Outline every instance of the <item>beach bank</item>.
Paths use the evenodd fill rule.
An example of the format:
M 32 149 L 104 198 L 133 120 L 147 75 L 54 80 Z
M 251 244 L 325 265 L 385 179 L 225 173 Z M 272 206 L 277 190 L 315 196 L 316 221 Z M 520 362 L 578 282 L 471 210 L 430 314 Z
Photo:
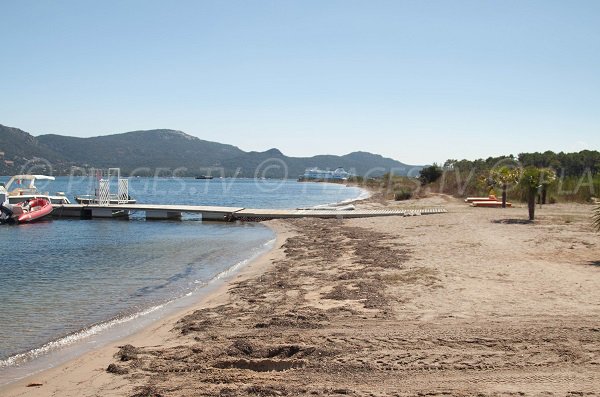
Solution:
M 450 213 L 438 216 L 341 220 L 300 220 L 268 222 L 278 236 L 273 250 L 251 263 L 229 282 L 220 286 L 195 307 L 160 321 L 135 335 L 89 353 L 66 364 L 0 389 L 2 396 L 75 396 L 304 395 L 525 394 L 588 394 L 600 391 L 600 332 L 598 328 L 600 279 L 600 238 L 589 227 L 589 206 L 562 204 L 542 207 L 534 224 L 525 223 L 527 208 L 499 209 L 472 208 L 446 195 L 399 203 L 375 199 L 360 205 L 370 208 L 444 205 Z

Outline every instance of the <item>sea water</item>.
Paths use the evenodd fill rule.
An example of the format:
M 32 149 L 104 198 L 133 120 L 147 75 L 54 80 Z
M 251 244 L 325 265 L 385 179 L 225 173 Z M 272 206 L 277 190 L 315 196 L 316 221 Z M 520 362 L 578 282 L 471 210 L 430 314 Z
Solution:
M 275 239 L 270 229 L 257 223 L 226 223 L 202 222 L 197 215 L 185 215 L 182 221 L 146 221 L 141 214 L 133 214 L 130 220 L 96 219 L 92 220 L 56 219 L 15 226 L 0 225 L 0 385 L 23 373 L 14 370 L 43 357 L 90 338 L 95 342 L 102 333 L 118 326 L 125 329 L 128 323 L 141 323 L 166 313 L 166 307 L 177 307 L 189 303 L 215 280 L 268 249 Z M 130 195 L 142 203 L 232 206 L 250 208 L 295 208 L 342 202 L 365 196 L 361 189 L 334 184 L 301 183 L 287 180 L 222 179 L 204 180 L 177 178 L 131 178 L 129 187 Z M 74 195 L 94 193 L 95 179 L 85 177 L 60 177 L 54 182 L 38 181 L 39 191 L 62 191 L 73 201 Z

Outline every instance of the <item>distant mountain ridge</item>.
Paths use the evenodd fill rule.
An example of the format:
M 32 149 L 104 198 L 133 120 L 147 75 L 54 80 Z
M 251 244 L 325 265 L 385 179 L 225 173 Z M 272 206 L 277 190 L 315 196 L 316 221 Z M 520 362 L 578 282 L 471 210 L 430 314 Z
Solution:
M 148 176 L 159 174 L 164 175 L 191 176 L 210 174 L 214 176 L 264 177 L 271 178 L 296 178 L 308 168 L 334 169 L 340 166 L 359 175 L 378 176 L 391 171 L 399 175 L 404 175 L 421 167 L 408 165 L 392 159 L 365 152 L 354 152 L 343 156 L 321 155 L 303 158 L 287 156 L 275 148 L 262 152 L 245 152 L 236 146 L 203 140 L 180 131 L 165 129 L 139 131 L 85 138 L 49 134 L 36 137 L 19 129 L 0 125 L 0 174 L 9 175 L 25 171 L 22 167 L 34 167 L 38 173 L 51 171 L 60 175 L 69 175 L 73 168 L 97 168 L 120 167 L 124 174 Z

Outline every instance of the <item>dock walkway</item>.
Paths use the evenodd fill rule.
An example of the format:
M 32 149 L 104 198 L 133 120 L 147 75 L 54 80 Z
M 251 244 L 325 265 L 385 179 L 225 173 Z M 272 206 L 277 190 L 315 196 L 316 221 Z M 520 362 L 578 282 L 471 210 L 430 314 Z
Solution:
M 185 205 L 134 204 L 105 205 L 89 204 L 65 204 L 54 206 L 53 217 L 77 217 L 83 219 L 88 219 L 100 217 L 114 217 L 120 215 L 126 215 L 130 212 L 145 212 L 146 219 L 179 219 L 183 213 L 191 213 L 200 214 L 203 220 L 218 221 L 258 221 L 274 219 L 313 217 L 318 218 L 356 218 L 390 216 L 409 216 L 437 214 L 448 212 L 443 208 L 409 209 L 354 210 L 333 210 L 313 209 L 289 210 L 267 209 L 253 209 L 238 207 L 201 206 Z

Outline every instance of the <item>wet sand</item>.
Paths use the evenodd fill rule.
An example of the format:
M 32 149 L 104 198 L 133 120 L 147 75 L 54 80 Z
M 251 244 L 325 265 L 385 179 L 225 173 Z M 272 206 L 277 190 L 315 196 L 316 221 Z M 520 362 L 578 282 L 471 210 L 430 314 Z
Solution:
M 142 332 L 1 390 L 2 396 L 160 396 L 407 395 L 597 395 L 600 384 L 600 235 L 591 231 L 590 220 L 591 205 L 549 205 L 537 210 L 538 221 L 528 224 L 526 206 L 509 209 L 472 208 L 457 200 L 442 195 L 400 203 L 373 199 L 361 206 L 416 207 L 445 206 L 449 213 L 440 215 L 339 220 L 269 221 L 279 236 L 274 249 L 244 269 L 236 278 L 190 310 L 160 321 Z

